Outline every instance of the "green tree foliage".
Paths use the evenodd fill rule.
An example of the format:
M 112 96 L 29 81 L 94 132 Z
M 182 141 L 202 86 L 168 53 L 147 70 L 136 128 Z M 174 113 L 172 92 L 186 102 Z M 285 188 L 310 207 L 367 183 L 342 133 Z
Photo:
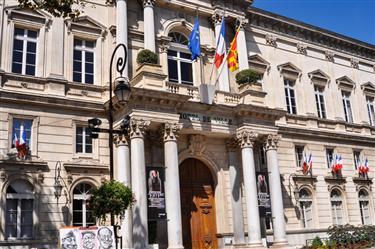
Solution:
M 118 217 L 123 218 L 126 210 L 134 201 L 131 189 L 123 184 L 114 180 L 106 182 L 99 187 L 94 189 L 91 197 L 89 203 L 93 211 L 93 215 L 98 219 L 104 221 L 106 220 L 107 214 L 111 214 Z

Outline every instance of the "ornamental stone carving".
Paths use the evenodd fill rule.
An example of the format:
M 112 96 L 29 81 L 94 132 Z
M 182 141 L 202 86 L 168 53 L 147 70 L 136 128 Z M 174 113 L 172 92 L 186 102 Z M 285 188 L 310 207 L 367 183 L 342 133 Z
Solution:
M 153 7 L 155 3 L 155 0 L 143 0 L 143 5 L 144 9 L 146 7 Z
M 191 154 L 195 155 L 199 155 L 203 154 L 206 149 L 206 140 L 204 136 L 202 135 L 192 135 L 190 136 L 189 137 L 189 150 Z
M 5 182 L 8 178 L 8 175 L 7 174 L 3 168 L 1 168 L 0 171 L 0 178 L 1 182 Z
M 178 134 L 181 129 L 181 124 L 175 123 L 166 123 L 164 126 L 164 134 L 163 139 L 164 137 L 164 142 L 171 141 L 176 141 L 178 136 Z
M 244 18 L 238 18 L 237 21 L 236 25 L 236 29 L 244 30 L 248 23 L 249 23 L 248 19 Z
M 273 47 L 277 47 L 276 38 L 274 35 L 270 34 L 266 34 L 265 38 L 266 40 L 266 45 L 273 46 Z
M 334 53 L 330 51 L 326 50 L 325 53 L 325 59 L 328 61 L 333 62 L 334 60 Z
M 307 55 L 307 46 L 306 44 L 298 43 L 297 44 L 297 52 L 304 55 Z
M 138 120 L 131 119 L 130 124 L 130 137 L 131 139 L 136 138 L 143 138 L 146 131 L 147 130 L 150 123 L 150 121 Z
M 243 148 L 248 148 L 248 147 L 252 148 L 255 141 L 258 135 L 252 131 L 245 130 L 240 132 L 237 135 L 237 139 L 242 149 Z
M 269 134 L 266 139 L 265 144 L 266 151 L 267 150 L 276 150 L 277 148 L 277 144 L 280 138 L 280 136 L 275 134 Z
M 116 145 L 117 146 L 125 145 L 126 147 L 128 144 L 128 142 L 126 136 L 124 134 L 118 135 L 120 134 L 116 134 L 115 136 L 114 134 L 114 142 Z
M 221 19 L 224 14 L 224 11 L 216 9 L 214 12 L 214 13 L 211 18 L 212 21 L 214 26 L 220 25 L 221 23 Z
M 358 69 L 359 67 L 359 60 L 354 58 L 352 58 L 350 59 L 351 65 L 351 67 Z

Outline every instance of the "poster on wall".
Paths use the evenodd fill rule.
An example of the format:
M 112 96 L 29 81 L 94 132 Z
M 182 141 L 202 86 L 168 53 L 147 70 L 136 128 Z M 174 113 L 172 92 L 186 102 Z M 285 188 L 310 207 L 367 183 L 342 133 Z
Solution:
M 158 167 L 147 167 L 146 170 L 147 178 L 146 176 L 147 181 L 148 211 L 148 215 L 149 219 L 165 219 L 165 204 L 164 181 L 164 168 Z
M 260 214 L 262 217 L 266 216 L 266 214 L 271 212 L 271 206 L 269 190 L 269 186 L 268 177 L 267 173 L 263 172 L 259 172 L 256 174 L 257 178 L 257 187 L 258 199 L 258 203 Z
M 97 227 L 90 227 L 84 228 L 86 227 L 76 228 L 78 227 L 70 228 L 64 228 L 59 230 L 59 248 L 64 249 L 115 249 L 115 240 L 113 228 L 112 226 L 99 226 Z

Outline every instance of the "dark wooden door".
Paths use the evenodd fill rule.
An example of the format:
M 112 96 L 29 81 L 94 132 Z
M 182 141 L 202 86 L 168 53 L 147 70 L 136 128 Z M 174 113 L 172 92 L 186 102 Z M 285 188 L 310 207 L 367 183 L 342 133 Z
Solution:
M 214 184 L 210 170 L 201 162 L 195 159 L 186 159 L 180 166 L 180 180 L 181 202 L 183 238 L 184 248 L 187 249 L 217 249 L 216 224 L 214 189 Z

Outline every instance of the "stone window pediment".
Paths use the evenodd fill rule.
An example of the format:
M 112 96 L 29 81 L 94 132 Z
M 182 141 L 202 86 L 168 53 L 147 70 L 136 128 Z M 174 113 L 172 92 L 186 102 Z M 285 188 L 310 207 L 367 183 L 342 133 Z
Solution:
M 375 85 L 371 82 L 367 82 L 363 84 L 362 83 L 361 88 L 366 95 L 373 96 L 375 97 Z
M 330 81 L 330 77 L 322 71 L 319 69 L 313 71 L 309 73 L 308 74 L 308 75 L 310 79 L 313 84 L 317 84 L 323 86 L 327 85 Z
M 69 33 L 72 32 L 79 35 L 79 36 L 84 37 L 90 39 L 96 39 L 100 36 L 105 37 L 107 30 L 105 26 L 88 16 L 82 16 L 80 17 L 73 19 L 75 20 L 71 19 L 67 20 L 66 23 L 68 30 Z
M 347 76 L 343 76 L 341 77 L 337 79 L 336 78 L 336 82 L 340 88 L 341 88 L 348 91 L 352 91 L 355 87 L 355 82 L 348 77 Z
M 297 67 L 293 64 L 289 62 L 287 63 L 285 63 L 278 66 L 277 67 L 280 73 L 280 74 L 284 76 L 284 78 L 288 78 L 294 80 L 301 77 L 301 73 L 302 71 Z
M 5 9 L 5 13 L 6 13 L 8 17 L 8 21 L 13 21 L 15 24 L 28 27 L 39 29 L 46 25 L 48 29 L 49 27 L 52 22 L 52 16 L 40 10 L 33 10 L 25 9 L 17 7 L 9 7 Z
M 256 54 L 249 56 L 248 59 L 250 67 L 250 68 L 258 73 L 263 74 L 267 71 L 268 71 L 270 67 L 270 63 L 265 60 L 260 56 L 257 54 Z

